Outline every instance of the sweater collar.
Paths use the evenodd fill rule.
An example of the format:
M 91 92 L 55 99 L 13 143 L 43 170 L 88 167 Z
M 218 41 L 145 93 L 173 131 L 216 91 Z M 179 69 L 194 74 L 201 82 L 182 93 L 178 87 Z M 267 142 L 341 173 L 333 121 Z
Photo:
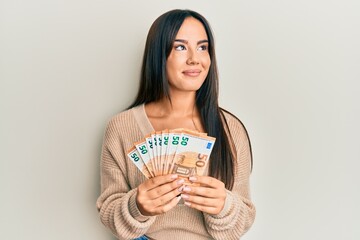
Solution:
M 155 131 L 146 113 L 145 108 L 145 104 L 141 104 L 131 109 L 135 119 L 140 129 L 144 136 L 150 133 Z

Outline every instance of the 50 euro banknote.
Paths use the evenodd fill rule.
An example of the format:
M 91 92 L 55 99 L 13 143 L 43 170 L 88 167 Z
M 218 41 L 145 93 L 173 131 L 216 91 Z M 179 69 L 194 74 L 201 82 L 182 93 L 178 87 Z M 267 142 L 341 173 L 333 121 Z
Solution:
M 215 142 L 215 138 L 209 136 L 205 133 L 201 133 L 186 129 L 181 128 L 170 130 L 166 129 L 162 131 L 154 132 L 147 135 L 142 140 L 135 142 L 133 147 L 127 151 L 127 155 L 139 170 L 148 178 L 171 173 L 176 174 L 186 179 L 190 176 L 195 175 L 202 175 L 206 174 L 209 158 Z
M 189 183 L 187 179 L 191 176 L 199 175 L 201 176 L 207 173 L 208 164 L 211 152 L 215 143 L 215 138 L 204 134 L 185 130 L 181 134 L 176 151 L 172 160 L 170 168 L 170 173 L 178 174 L 179 176 L 185 178 L 186 183 Z

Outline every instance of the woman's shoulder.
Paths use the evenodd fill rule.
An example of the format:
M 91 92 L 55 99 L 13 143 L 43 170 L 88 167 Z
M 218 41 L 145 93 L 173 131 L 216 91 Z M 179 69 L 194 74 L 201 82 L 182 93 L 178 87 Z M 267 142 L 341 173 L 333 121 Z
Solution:
M 137 114 L 138 116 L 142 110 L 143 106 L 144 105 L 139 105 L 137 106 L 123 110 L 114 115 L 109 119 L 109 123 L 115 123 L 124 121 L 128 121 L 135 120 Z
M 110 117 L 108 121 L 108 125 L 112 125 L 114 124 L 116 125 L 122 122 L 127 121 L 132 117 L 132 113 L 131 109 L 126 109 L 117 113 Z
M 245 127 L 243 123 L 236 115 L 229 111 L 223 108 L 221 108 L 221 111 L 228 125 L 229 124 L 234 125 L 242 128 L 246 128 Z
M 221 108 L 221 110 L 226 122 L 226 124 L 228 127 L 231 135 L 234 137 L 239 136 L 237 137 L 244 138 L 249 138 L 247 129 L 246 128 L 243 122 L 234 114 L 227 110 L 223 108 Z
M 107 123 L 107 128 L 113 128 L 120 130 L 125 129 L 123 130 L 127 129 L 133 125 L 136 124 L 136 115 L 139 110 L 140 107 L 141 109 L 141 106 L 137 106 L 135 107 L 126 109 L 121 111 L 110 117 Z
M 248 132 L 243 123 L 237 116 L 230 112 L 224 109 L 221 109 L 224 117 L 226 121 L 226 125 L 228 126 L 228 130 L 233 140 L 235 145 L 238 149 L 238 150 L 241 156 L 242 155 L 246 152 L 246 155 L 250 156 L 251 168 L 252 170 L 252 149 L 250 139 Z

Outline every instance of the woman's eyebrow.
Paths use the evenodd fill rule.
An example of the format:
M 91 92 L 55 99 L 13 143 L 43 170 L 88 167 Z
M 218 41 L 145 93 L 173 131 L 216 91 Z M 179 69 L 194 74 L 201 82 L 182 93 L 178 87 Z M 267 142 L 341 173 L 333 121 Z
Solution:
M 204 40 L 198 41 L 198 44 L 206 43 L 210 42 L 206 39 Z
M 186 43 L 187 45 L 188 41 L 187 40 L 181 39 L 175 39 L 174 42 L 177 42 Z
M 174 42 L 179 42 L 187 44 L 188 42 L 188 40 L 180 39 L 175 39 Z M 197 42 L 197 44 L 208 43 L 208 40 L 206 39 L 202 40 L 201 40 Z

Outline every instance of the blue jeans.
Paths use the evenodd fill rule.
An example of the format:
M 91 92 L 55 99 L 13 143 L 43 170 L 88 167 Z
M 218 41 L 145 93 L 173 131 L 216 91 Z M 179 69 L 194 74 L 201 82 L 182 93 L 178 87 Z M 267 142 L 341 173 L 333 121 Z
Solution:
M 142 236 L 140 237 L 133 240 L 149 240 L 146 236 Z

